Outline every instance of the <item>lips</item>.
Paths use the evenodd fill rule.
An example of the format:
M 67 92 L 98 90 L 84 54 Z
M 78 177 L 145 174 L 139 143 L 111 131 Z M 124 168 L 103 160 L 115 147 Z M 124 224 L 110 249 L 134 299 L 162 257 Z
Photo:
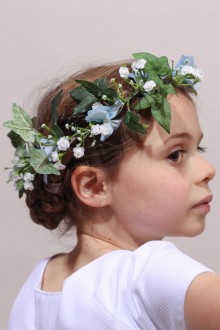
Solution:
M 194 205 L 195 207 L 200 205 L 207 204 L 208 204 L 212 201 L 213 197 L 212 195 L 209 195 L 207 196 Z
M 206 214 L 210 211 L 210 207 L 209 203 L 212 201 L 213 197 L 212 195 L 209 195 L 205 197 L 195 204 L 194 203 L 193 209 L 203 213 Z

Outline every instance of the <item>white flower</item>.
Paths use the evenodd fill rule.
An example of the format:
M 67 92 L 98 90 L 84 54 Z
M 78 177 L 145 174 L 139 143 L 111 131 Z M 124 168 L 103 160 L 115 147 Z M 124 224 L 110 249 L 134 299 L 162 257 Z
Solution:
M 69 129 L 70 125 L 69 124 L 65 124 L 65 128 L 68 129 Z
M 107 98 L 106 94 L 105 96 L 104 94 L 102 97 L 103 100 L 106 100 Z
M 59 161 L 59 157 L 57 151 L 53 151 L 55 152 L 52 152 L 50 157 L 51 157 L 52 162 L 56 162 Z
M 202 80 L 204 76 L 203 72 L 199 69 L 195 68 L 194 71 L 194 73 L 193 73 L 195 77 L 201 80 Z
M 143 86 L 143 87 L 147 93 L 148 92 L 151 91 L 156 85 L 156 84 L 152 79 L 151 81 L 147 81 Z
M 131 64 L 132 69 L 135 71 L 139 69 L 143 69 L 144 68 L 147 61 L 143 59 L 139 59 L 135 61 Z
M 14 156 L 11 162 L 13 163 L 11 164 L 17 165 L 18 161 L 19 163 L 20 158 L 18 156 Z
M 201 70 L 188 65 L 184 65 L 181 69 L 181 71 L 180 71 L 182 75 L 190 74 L 194 75 L 197 78 L 201 80 L 203 77 L 203 72 Z
M 75 158 L 80 158 L 84 156 L 85 149 L 82 147 L 78 147 L 80 146 L 73 148 L 73 153 Z
M 24 189 L 27 190 L 32 191 L 34 188 L 34 186 L 32 182 L 28 181 L 29 182 L 24 182 Z
M 123 78 L 127 78 L 129 75 L 129 69 L 126 67 L 120 67 L 119 72 L 120 76 Z
M 24 174 L 23 179 L 26 183 L 27 182 L 33 181 L 35 176 L 33 176 L 35 175 L 29 172 L 28 172 Z
M 66 137 L 62 137 L 58 140 L 57 145 L 58 149 L 64 151 L 65 151 L 69 148 L 70 144 L 68 139 Z
M 110 123 L 105 123 L 101 125 L 100 126 L 100 133 L 105 136 L 108 136 L 112 134 L 113 133 L 113 129 Z
M 121 89 L 122 88 L 122 84 L 118 84 L 118 88 Z
M 181 70 L 181 74 L 183 75 L 190 74 L 194 74 L 195 69 L 191 66 L 187 65 L 183 65 L 185 66 L 182 66 Z
M 101 134 L 100 125 L 98 124 L 94 125 L 93 125 L 91 129 L 91 133 L 92 135 L 96 135 Z
M 54 165 L 54 167 L 58 170 L 62 170 L 66 168 L 67 167 L 63 164 L 59 162 L 56 162 Z
M 92 109 L 98 108 L 99 107 L 103 105 L 99 102 L 95 102 L 92 106 Z

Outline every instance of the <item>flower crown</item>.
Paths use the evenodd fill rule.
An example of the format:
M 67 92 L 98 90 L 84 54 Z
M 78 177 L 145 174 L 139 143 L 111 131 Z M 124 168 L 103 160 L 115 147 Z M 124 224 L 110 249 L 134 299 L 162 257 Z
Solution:
M 202 78 L 202 73 L 194 64 L 193 57 L 183 56 L 175 67 L 169 65 L 167 57 L 157 57 L 148 53 L 136 53 L 130 69 L 126 66 L 120 66 L 119 74 L 129 87 L 129 92 L 123 90 L 123 86 L 112 77 L 110 85 L 106 78 L 99 78 L 93 82 L 82 80 L 75 80 L 80 86 L 68 92 L 77 103 L 73 110 L 71 121 L 65 125 L 68 135 L 65 134 L 58 124 L 58 109 L 62 96 L 62 90 L 55 96 L 51 103 L 52 121 L 52 126 L 42 125 L 46 135 L 36 129 L 33 125 L 33 120 L 28 113 L 16 104 L 13 104 L 13 120 L 5 122 L 4 126 L 10 129 L 8 136 L 16 150 L 12 161 L 13 165 L 8 181 L 13 181 L 20 198 L 25 191 L 34 189 L 33 181 L 36 173 L 44 175 L 45 183 L 49 174 L 58 175 L 65 167 L 62 160 L 66 153 L 72 150 L 75 158 L 83 158 L 85 151 L 85 141 L 89 138 L 93 147 L 98 137 L 103 142 L 116 130 L 122 121 L 120 113 L 124 111 L 123 122 L 128 128 L 139 133 L 147 133 L 147 126 L 142 124 L 137 114 L 139 110 L 150 109 L 153 117 L 169 134 L 170 130 L 170 106 L 166 98 L 168 94 L 175 94 L 177 87 L 183 87 L 196 94 L 196 90 Z M 88 124 L 81 127 L 76 125 L 77 115 L 84 116 L 84 122 Z M 135 97 L 139 102 L 131 110 L 130 103 Z

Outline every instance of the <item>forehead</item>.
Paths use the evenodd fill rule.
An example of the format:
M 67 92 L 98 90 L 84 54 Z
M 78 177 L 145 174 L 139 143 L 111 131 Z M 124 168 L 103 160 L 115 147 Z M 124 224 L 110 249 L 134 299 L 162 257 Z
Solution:
M 202 133 L 196 109 L 194 103 L 186 96 L 181 93 L 177 95 L 168 95 L 168 101 L 171 107 L 171 124 L 170 135 L 155 121 L 153 121 L 151 129 L 145 140 L 145 145 L 151 144 L 153 143 L 157 145 L 163 143 L 168 139 L 170 140 L 178 135 L 186 136 L 188 135 L 193 138 L 199 139 Z

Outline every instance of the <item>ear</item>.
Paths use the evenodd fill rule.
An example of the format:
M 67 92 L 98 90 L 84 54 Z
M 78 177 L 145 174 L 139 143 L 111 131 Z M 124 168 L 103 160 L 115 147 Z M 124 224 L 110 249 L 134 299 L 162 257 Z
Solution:
M 101 207 L 109 205 L 111 201 L 110 192 L 108 188 L 107 180 L 107 176 L 105 172 L 101 169 L 95 167 L 85 166 L 78 166 L 73 172 L 71 177 L 71 181 L 72 187 L 76 195 L 80 201 L 89 206 L 94 207 Z

